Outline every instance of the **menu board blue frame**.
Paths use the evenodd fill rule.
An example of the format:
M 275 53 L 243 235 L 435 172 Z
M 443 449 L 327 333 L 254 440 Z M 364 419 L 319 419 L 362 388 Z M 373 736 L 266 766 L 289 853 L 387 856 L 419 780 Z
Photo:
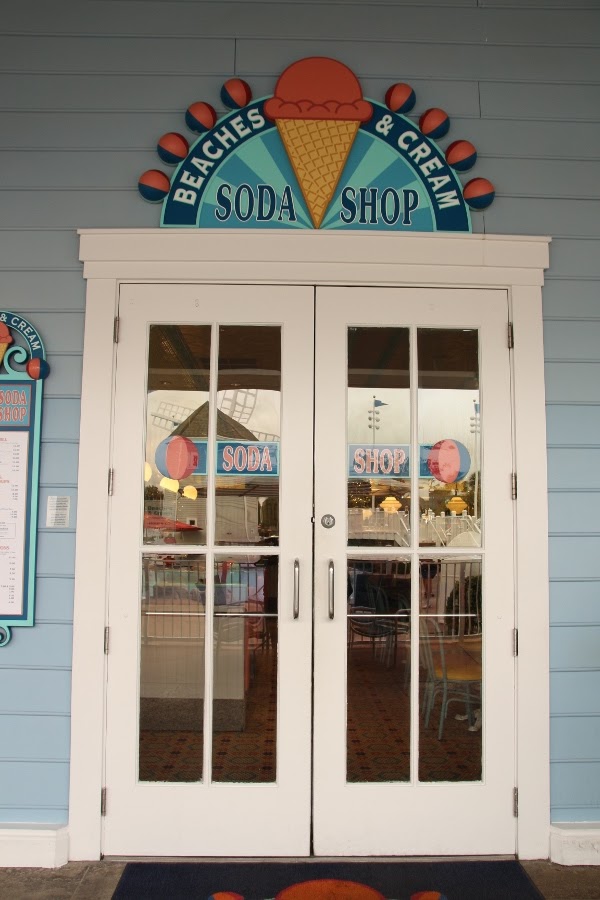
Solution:
M 0 310 L 0 647 L 6 646 L 11 638 L 11 628 L 15 626 L 34 626 L 39 482 L 43 385 L 49 371 L 42 340 L 34 326 L 18 314 Z

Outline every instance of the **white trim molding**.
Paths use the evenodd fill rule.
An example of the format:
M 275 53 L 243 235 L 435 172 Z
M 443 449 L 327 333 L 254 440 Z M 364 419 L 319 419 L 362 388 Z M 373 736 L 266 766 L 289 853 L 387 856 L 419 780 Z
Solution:
M 516 507 L 516 606 L 520 652 L 517 668 L 517 734 L 516 763 L 519 791 L 519 816 L 517 820 L 517 853 L 523 859 L 548 858 L 550 837 L 549 794 L 549 629 L 546 456 L 541 291 L 549 257 L 549 238 L 463 234 L 384 234 L 317 232 L 206 231 L 189 229 L 107 230 L 80 230 L 80 254 L 88 284 L 84 351 L 75 591 L 70 801 L 70 859 L 99 859 L 102 849 L 101 791 L 103 784 L 106 660 L 102 650 L 106 620 L 107 584 L 106 550 L 109 536 L 109 498 L 97 488 L 110 469 L 114 366 L 113 322 L 121 282 L 168 283 L 196 282 L 207 283 L 478 287 L 499 287 L 509 292 L 515 336 L 513 356 L 514 377 L 515 445 L 519 491 Z
M 566 866 L 583 865 L 600 865 L 600 822 L 591 822 L 589 823 L 554 823 L 550 830 L 550 860 L 555 863 Z
M 17 824 L 5 827 L 0 827 L 0 867 L 24 867 L 57 868 L 66 864 L 69 858 L 69 843 L 68 830 L 67 826 Z

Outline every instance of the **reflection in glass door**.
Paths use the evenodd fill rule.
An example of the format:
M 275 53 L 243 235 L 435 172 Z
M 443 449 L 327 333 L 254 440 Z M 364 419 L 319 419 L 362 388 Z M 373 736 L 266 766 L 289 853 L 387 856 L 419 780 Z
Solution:
M 512 511 L 509 491 L 486 491 L 486 471 L 502 476 L 508 489 L 511 466 L 510 372 L 506 340 L 506 293 L 335 288 L 317 291 L 316 371 L 315 698 L 315 844 L 316 853 L 513 853 L 516 832 L 512 815 L 514 662 L 509 648 L 513 620 L 512 585 Z M 325 511 L 341 524 L 327 530 L 318 525 Z M 344 393 L 346 405 L 332 405 L 329 398 Z
M 306 288 L 128 285 L 122 293 L 114 456 L 117 488 L 113 497 L 110 614 L 112 636 L 108 684 L 107 788 L 111 795 L 105 822 L 105 852 L 121 854 L 197 855 L 306 855 L 310 850 L 311 532 L 312 496 L 305 488 L 312 478 L 312 389 L 313 291 Z
M 508 486 L 511 467 L 510 381 L 505 338 L 505 292 L 338 288 L 317 289 L 311 287 L 126 285 L 122 292 L 114 451 L 116 491 L 112 500 L 109 679 L 106 765 L 108 792 L 104 853 L 124 855 L 358 855 L 513 853 L 514 849 L 513 789 L 512 512 Z
M 479 388 L 478 333 L 476 329 L 416 328 L 349 327 L 348 338 L 348 546 L 385 548 L 411 548 L 411 457 L 418 467 L 418 491 L 414 494 L 419 548 L 431 547 L 431 556 L 418 557 L 419 627 L 419 709 L 418 773 L 420 781 L 480 781 L 482 776 L 481 740 L 483 605 L 480 557 L 439 557 L 440 547 L 481 547 L 481 487 L 480 418 L 469 414 L 480 407 Z M 411 653 L 411 557 L 400 553 L 391 556 L 365 555 L 348 559 L 347 778 L 349 782 L 410 781 L 411 768 L 410 739 Z M 418 453 L 411 449 L 411 336 L 418 380 L 416 403 Z
M 204 750 L 206 594 L 206 554 L 200 551 L 212 534 L 216 545 L 278 545 L 281 408 L 281 326 L 221 325 L 217 330 L 216 414 L 211 418 L 211 325 L 151 324 L 149 329 L 144 506 L 144 545 L 160 545 L 162 553 L 144 553 L 141 609 L 139 767 L 142 781 L 202 781 Z M 278 554 L 274 549 L 269 556 L 215 556 L 213 567 L 213 646 L 211 780 L 250 783 L 276 781 L 277 746 L 277 630 Z M 207 523 L 208 458 L 214 459 L 214 521 Z M 163 553 L 167 543 L 174 553 Z

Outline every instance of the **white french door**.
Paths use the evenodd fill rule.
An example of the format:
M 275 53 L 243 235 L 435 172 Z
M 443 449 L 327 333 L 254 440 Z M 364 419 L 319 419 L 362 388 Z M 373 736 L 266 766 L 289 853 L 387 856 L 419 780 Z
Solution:
M 311 746 L 311 592 L 313 289 L 303 287 L 128 285 L 121 289 L 117 370 L 109 614 L 111 642 L 108 668 L 105 849 L 106 854 L 163 855 L 301 855 L 309 853 Z
M 327 288 L 317 291 L 316 338 L 315 486 L 314 849 L 318 855 L 425 855 L 515 853 L 514 787 L 513 528 L 510 494 L 511 426 L 506 294 L 483 290 Z M 336 519 L 333 528 L 322 527 L 323 514 Z
M 368 855 L 513 853 L 516 840 L 512 808 L 514 780 L 513 533 L 510 493 L 511 429 L 506 292 L 479 290 L 317 288 L 293 285 L 122 285 L 116 379 L 111 524 L 104 853 L 116 855 Z

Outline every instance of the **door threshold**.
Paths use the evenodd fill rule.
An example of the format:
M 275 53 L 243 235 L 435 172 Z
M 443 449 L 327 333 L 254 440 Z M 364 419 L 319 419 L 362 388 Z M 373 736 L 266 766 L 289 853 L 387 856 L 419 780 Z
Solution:
M 411 863 L 490 861 L 510 861 L 518 858 L 515 854 L 509 855 L 471 855 L 449 856 L 327 856 L 273 857 L 267 856 L 237 857 L 167 856 L 103 856 L 102 860 L 107 862 L 190 863 L 268 863 L 283 863 L 287 864 L 298 863 L 320 863 L 325 862 L 348 863 L 382 862 Z

